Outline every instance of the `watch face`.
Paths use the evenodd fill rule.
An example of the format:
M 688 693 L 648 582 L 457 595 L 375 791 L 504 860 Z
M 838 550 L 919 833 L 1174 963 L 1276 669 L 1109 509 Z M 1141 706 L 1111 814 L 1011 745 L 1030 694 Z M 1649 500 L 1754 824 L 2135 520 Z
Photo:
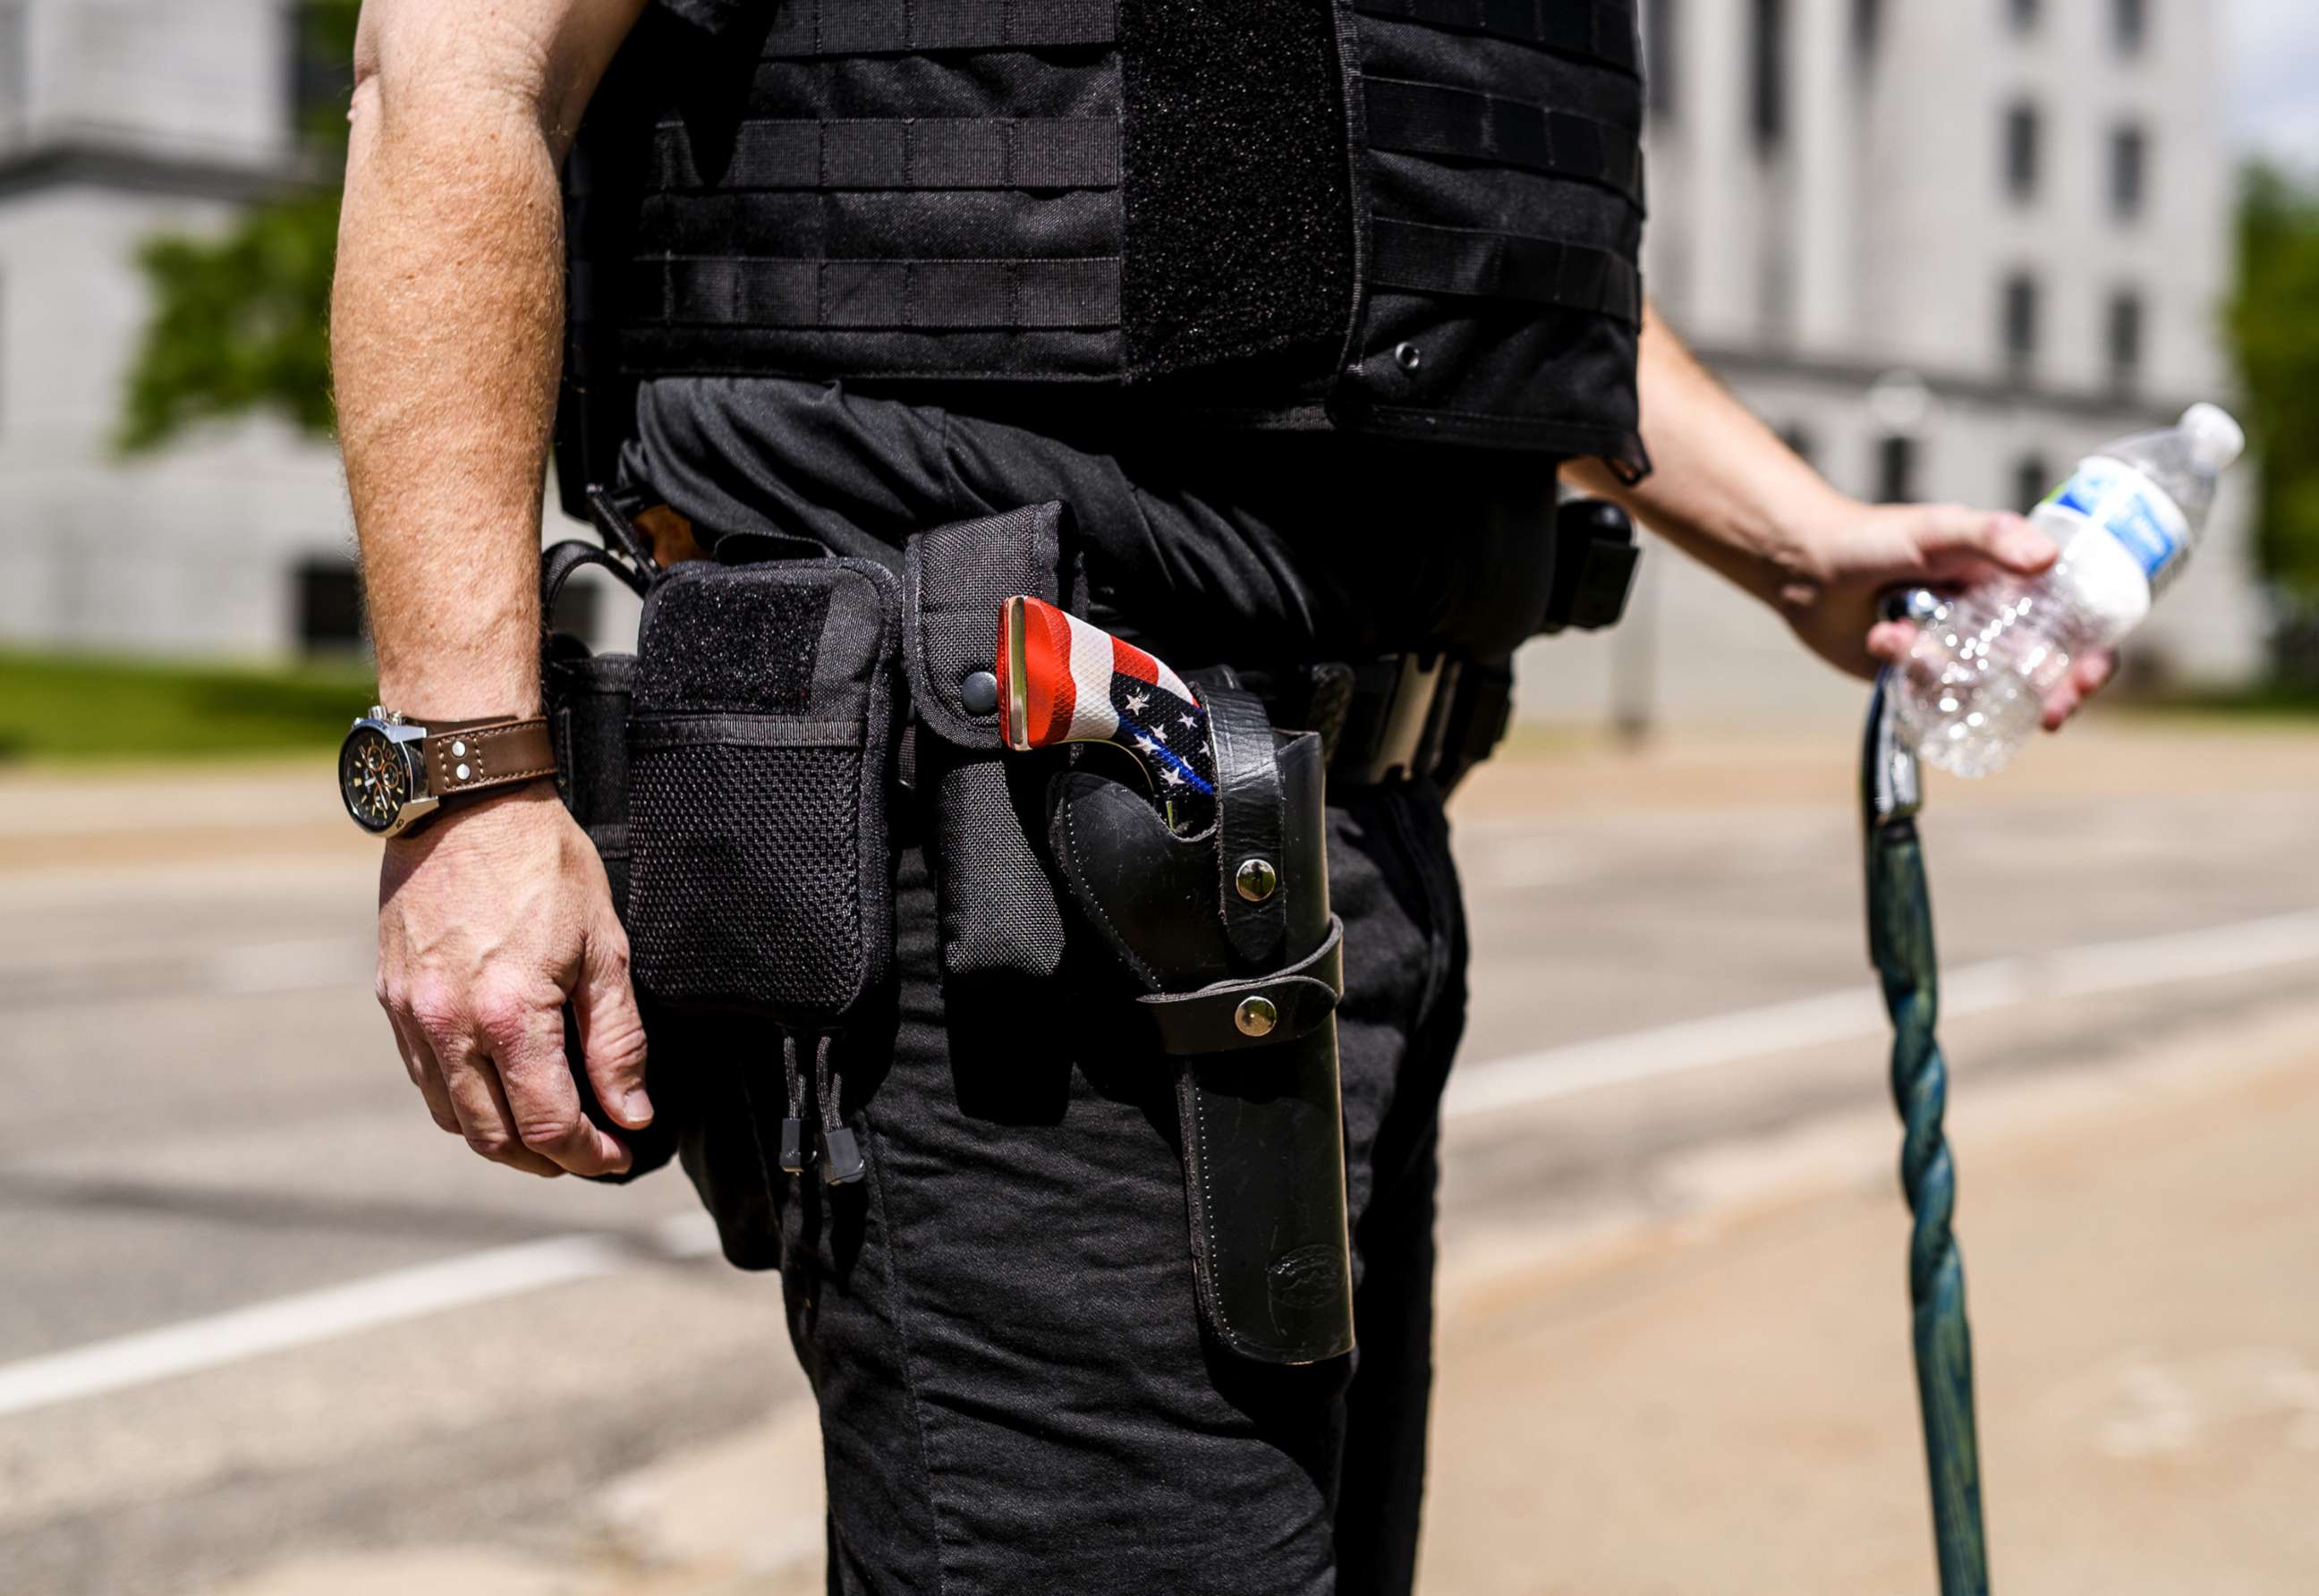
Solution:
M 342 797 L 350 816 L 368 832 L 383 833 L 392 827 L 413 796 L 412 771 L 404 748 L 374 726 L 360 724 L 349 734 L 340 752 L 338 773 Z

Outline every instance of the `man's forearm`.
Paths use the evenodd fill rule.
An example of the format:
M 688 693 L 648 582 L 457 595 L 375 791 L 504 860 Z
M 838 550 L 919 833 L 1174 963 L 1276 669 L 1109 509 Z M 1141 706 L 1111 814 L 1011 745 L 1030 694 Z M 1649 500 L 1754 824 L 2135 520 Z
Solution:
M 1576 463 L 1566 473 L 1584 491 L 1618 500 L 1665 537 L 1755 595 L 1776 605 L 1794 596 L 1786 590 L 1812 579 L 1814 528 L 1856 509 L 1710 375 L 1652 308 L 1647 308 L 1639 370 L 1643 437 L 1656 465 L 1652 475 L 1634 488 L 1621 483 L 1599 462 Z
M 391 39 L 365 49 L 355 97 L 331 331 L 340 434 L 360 542 L 383 697 L 391 707 L 441 717 L 531 712 L 538 701 L 537 562 L 541 495 L 559 365 L 562 310 L 561 226 L 555 161 L 532 86 L 456 67 L 446 56 Z

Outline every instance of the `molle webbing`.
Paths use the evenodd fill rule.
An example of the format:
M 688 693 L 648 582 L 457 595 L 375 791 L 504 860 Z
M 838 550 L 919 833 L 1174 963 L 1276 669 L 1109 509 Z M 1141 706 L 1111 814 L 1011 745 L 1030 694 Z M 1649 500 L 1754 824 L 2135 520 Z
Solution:
M 1115 0 L 785 0 L 766 35 L 762 53 L 766 57 L 811 57 L 982 50 L 1016 50 L 1112 41 L 1117 36 Z
M 1644 194 L 1636 0 L 789 0 L 742 12 L 714 33 L 655 9 L 629 40 L 591 110 L 567 187 L 574 338 L 568 368 L 600 394 L 621 380 L 674 374 L 1125 383 L 1185 374 L 1234 410 L 1327 420 L 1349 428 L 1609 458 L 1631 473 L 1644 469 L 1633 396 Z
M 1634 370 L 1643 298 L 1638 265 L 1644 206 L 1638 35 L 1633 0 L 1350 0 L 1352 42 L 1349 54 L 1358 180 L 1365 196 L 1362 286 L 1349 353 L 1331 398 L 1331 414 L 1363 429 L 1605 456 L 1630 474 L 1648 468 L 1637 432 Z
M 1514 99 L 1425 84 L 1365 77 L 1366 130 L 1368 147 L 1501 164 L 1601 185 L 1641 203 L 1641 146 L 1636 131 Z
M 681 372 L 893 377 L 1116 377 L 1123 366 L 1120 95 L 1113 0 L 790 0 L 714 37 L 679 25 L 640 50 L 630 120 L 591 127 L 591 140 L 633 149 L 614 276 L 621 368 L 631 376 Z M 606 209 L 600 161 L 592 210 Z
M 1374 221 L 1368 280 L 1377 285 L 1484 300 L 1511 300 L 1602 315 L 1637 327 L 1640 325 L 1640 277 L 1632 263 L 1607 251 L 1518 236 L 1382 219 Z
M 1632 75 L 1639 72 L 1641 60 L 1632 5 L 1596 0 L 1353 0 L 1354 10 L 1382 17 L 1399 18 L 1449 29 L 1467 31 L 1592 59 Z
M 721 190 L 1106 188 L 1117 185 L 1120 174 L 1120 132 L 1117 118 L 907 118 L 830 122 L 806 119 L 762 119 L 741 122 L 712 182 Z M 656 180 L 664 191 L 698 190 L 713 186 L 694 154 L 690 130 L 677 123 L 656 130 Z

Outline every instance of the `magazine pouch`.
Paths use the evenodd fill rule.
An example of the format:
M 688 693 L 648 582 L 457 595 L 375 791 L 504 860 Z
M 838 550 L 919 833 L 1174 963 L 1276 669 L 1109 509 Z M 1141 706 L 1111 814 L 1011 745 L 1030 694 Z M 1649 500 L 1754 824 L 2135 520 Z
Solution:
M 914 780 L 931 798 L 943 964 L 947 977 L 1044 979 L 1060 964 L 1065 937 L 1051 875 L 1032 842 L 1042 832 L 1044 785 L 1064 761 L 1063 754 L 1007 755 L 1002 746 L 996 672 L 997 617 L 1006 598 L 1028 593 L 1058 603 L 1062 564 L 1063 505 L 1051 501 L 941 527 L 913 537 L 905 553 L 906 652 L 916 729 L 913 738 Z

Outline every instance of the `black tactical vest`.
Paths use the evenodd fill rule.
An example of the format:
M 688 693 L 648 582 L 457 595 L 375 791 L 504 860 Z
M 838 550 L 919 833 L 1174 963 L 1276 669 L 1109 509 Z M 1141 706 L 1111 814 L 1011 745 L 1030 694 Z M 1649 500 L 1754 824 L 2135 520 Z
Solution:
M 1642 96 L 1634 0 L 764 0 L 714 34 L 656 10 L 627 42 L 590 113 L 567 176 L 573 327 L 567 403 L 615 432 L 634 380 L 672 374 L 745 374 L 873 381 L 1123 384 L 1266 424 L 1304 424 L 1607 459 L 1630 475 L 1647 468 L 1637 430 Z

